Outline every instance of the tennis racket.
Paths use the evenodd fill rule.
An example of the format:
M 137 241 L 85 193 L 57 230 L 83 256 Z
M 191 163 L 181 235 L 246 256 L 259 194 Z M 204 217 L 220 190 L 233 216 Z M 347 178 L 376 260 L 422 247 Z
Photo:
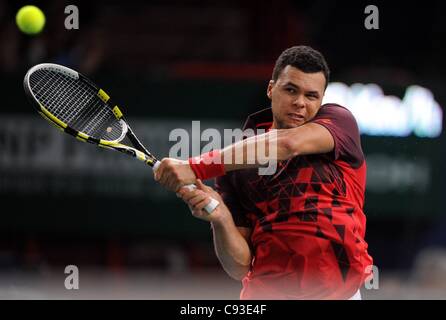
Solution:
M 142 161 L 156 170 L 160 164 L 156 157 L 149 152 L 138 139 L 126 121 L 121 110 L 112 100 L 109 95 L 80 73 L 61 65 L 45 63 L 34 66 L 26 74 L 24 80 L 24 88 L 27 95 L 41 116 L 61 130 L 83 142 L 88 142 L 109 149 L 121 152 Z M 204 209 L 210 214 L 219 204 L 218 200 L 213 199 Z M 132 145 L 121 144 L 126 136 Z M 186 186 L 191 189 L 196 188 L 195 184 Z

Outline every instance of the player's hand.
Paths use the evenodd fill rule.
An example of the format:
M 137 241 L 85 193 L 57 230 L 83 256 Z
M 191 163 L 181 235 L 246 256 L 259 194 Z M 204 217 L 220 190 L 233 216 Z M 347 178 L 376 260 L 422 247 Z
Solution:
M 191 168 L 188 161 L 180 160 L 172 158 L 165 158 L 162 159 L 159 167 L 154 173 L 155 180 L 168 189 L 172 191 L 176 191 L 183 186 L 196 183 L 196 178 L 195 174 Z
M 224 204 L 223 200 L 218 193 L 214 191 L 211 187 L 204 185 L 201 180 L 197 179 L 196 182 L 196 189 L 191 190 L 186 187 L 182 187 L 176 194 L 183 199 L 183 201 L 187 203 L 194 217 L 207 221 L 215 221 L 221 219 L 223 215 L 227 214 L 229 212 Z M 203 208 L 211 202 L 211 198 L 216 200 L 220 203 L 218 207 L 210 214 L 206 212 Z

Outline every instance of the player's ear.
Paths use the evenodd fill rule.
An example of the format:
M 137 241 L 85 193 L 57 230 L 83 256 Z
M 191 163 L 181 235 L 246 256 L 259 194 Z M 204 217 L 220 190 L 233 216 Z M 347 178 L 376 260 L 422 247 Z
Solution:
M 275 80 L 270 80 L 267 88 L 267 95 L 269 99 L 272 99 L 272 90 L 275 82 L 273 81 Z

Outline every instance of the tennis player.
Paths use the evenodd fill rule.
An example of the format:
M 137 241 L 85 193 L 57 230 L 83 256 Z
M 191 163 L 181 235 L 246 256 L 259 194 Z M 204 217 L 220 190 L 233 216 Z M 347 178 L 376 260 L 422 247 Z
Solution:
M 184 161 L 168 158 L 164 158 L 154 178 L 168 188 L 177 192 L 190 207 L 194 217 L 211 222 L 216 253 L 225 271 L 234 278 L 242 281 L 241 299 L 360 299 L 360 289 L 367 275 L 365 269 L 373 263 L 367 251 L 368 246 L 365 240 L 366 218 L 363 211 L 366 176 L 366 162 L 362 151 L 357 123 L 349 110 L 337 104 L 322 104 L 322 99 L 329 80 L 329 69 L 322 54 L 308 46 L 295 46 L 284 51 L 277 60 L 266 92 L 271 101 L 271 107 L 250 115 L 247 119 L 244 128 L 265 129 L 269 131 L 261 136 L 248 138 L 224 148 Z M 271 175 L 259 175 L 260 158 L 254 165 L 245 160 L 240 165 L 227 160 L 226 153 L 246 152 L 252 147 L 264 140 L 276 144 L 277 150 L 275 157 L 278 163 L 276 172 Z M 207 214 L 203 209 L 210 201 L 211 196 L 221 203 L 212 214 Z M 216 178 L 216 192 L 203 184 L 202 180 Z M 196 182 L 198 188 L 194 192 L 180 186 Z

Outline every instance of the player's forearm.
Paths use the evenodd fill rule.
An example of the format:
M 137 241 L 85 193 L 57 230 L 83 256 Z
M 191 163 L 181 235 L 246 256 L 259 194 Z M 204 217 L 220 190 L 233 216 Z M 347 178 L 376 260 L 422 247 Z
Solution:
M 253 168 L 262 168 L 258 170 L 265 170 L 260 174 L 269 174 L 276 171 L 278 161 L 288 160 L 299 155 L 322 153 L 332 151 L 334 143 L 330 134 L 326 129 L 322 138 L 320 133 L 314 131 L 313 124 L 308 124 L 296 128 L 273 130 L 267 133 L 248 138 L 230 145 L 221 150 L 214 150 L 196 157 L 189 159 L 189 167 L 197 179 L 205 180 L 223 175 L 229 171 Z M 319 130 L 321 126 L 314 124 Z M 327 143 L 327 136 L 330 141 Z
M 227 218 L 217 221 L 212 222 L 213 235 L 216 254 L 224 270 L 234 279 L 241 280 L 249 271 L 252 259 L 251 251 L 247 242 L 240 233 L 234 223 L 232 217 L 228 216 Z
M 221 150 L 221 158 L 224 165 L 225 172 L 242 169 L 253 168 L 267 165 L 273 161 L 287 160 L 297 155 L 296 144 L 291 140 L 292 134 L 291 129 L 285 130 L 274 130 L 267 133 L 251 137 L 228 146 Z

